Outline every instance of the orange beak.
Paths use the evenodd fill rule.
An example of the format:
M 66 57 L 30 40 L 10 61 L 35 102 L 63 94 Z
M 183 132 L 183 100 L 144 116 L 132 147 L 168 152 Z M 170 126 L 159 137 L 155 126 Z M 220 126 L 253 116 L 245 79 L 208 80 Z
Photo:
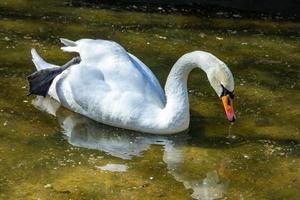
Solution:
M 228 95 L 224 95 L 226 96 L 222 96 L 221 99 L 223 103 L 226 115 L 229 121 L 230 122 L 234 122 L 236 118 L 235 113 L 234 115 L 233 103 L 233 99 Z

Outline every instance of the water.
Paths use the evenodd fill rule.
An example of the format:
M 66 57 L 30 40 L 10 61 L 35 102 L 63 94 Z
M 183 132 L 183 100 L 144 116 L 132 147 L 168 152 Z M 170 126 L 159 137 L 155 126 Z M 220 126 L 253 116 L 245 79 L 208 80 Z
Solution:
M 300 127 L 299 123 L 300 111 L 300 65 L 300 42 L 299 38 L 300 24 L 298 20 L 279 16 L 271 18 L 265 15 L 259 18 L 248 17 L 240 13 L 219 12 L 209 16 L 194 16 L 171 13 L 145 13 L 108 7 L 104 9 L 93 7 L 71 7 L 62 1 L 46 1 L 5 0 L 0 2 L 0 181 L 0 199 L 194 199 L 299 199 L 300 171 Z M 25 77 L 34 70 L 30 55 L 30 49 L 34 47 L 50 62 L 62 64 L 74 56 L 60 52 L 59 37 L 72 39 L 87 38 L 99 38 L 117 41 L 147 64 L 157 76 L 163 85 L 171 67 L 182 54 L 195 50 L 205 50 L 213 53 L 229 65 L 235 77 L 235 107 L 238 121 L 231 127 L 226 120 L 221 102 L 210 87 L 204 73 L 198 70 L 192 72 L 188 81 L 191 112 L 191 124 L 188 133 L 170 136 L 158 136 L 136 133 L 103 125 L 64 109 L 50 99 L 38 99 L 26 96 L 28 88 Z

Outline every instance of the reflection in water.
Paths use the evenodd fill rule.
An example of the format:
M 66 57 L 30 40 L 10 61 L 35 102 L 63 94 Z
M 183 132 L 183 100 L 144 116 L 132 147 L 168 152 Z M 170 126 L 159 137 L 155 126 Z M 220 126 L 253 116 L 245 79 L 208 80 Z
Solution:
M 49 98 L 38 97 L 31 103 L 38 109 L 47 112 L 55 116 L 57 116 L 58 120 L 69 143 L 75 146 L 98 150 L 105 152 L 110 155 L 123 159 L 130 159 L 134 156 L 142 156 L 143 152 L 150 148 L 150 145 L 155 144 L 162 145 L 164 149 L 163 161 L 167 164 L 168 171 L 176 180 L 183 183 L 186 189 L 192 189 L 193 191 L 192 197 L 196 199 L 207 200 L 211 200 L 221 198 L 227 189 L 227 183 L 220 182 L 217 172 L 215 171 L 208 172 L 206 177 L 202 180 L 190 180 L 184 177 L 183 173 L 180 169 L 180 166 L 184 164 L 183 159 L 183 152 L 182 148 L 187 144 L 188 134 L 182 134 L 170 136 L 164 136 L 144 134 L 134 132 L 122 129 L 111 127 L 94 121 L 78 114 L 70 112 L 64 112 L 56 101 Z M 126 165 L 108 164 L 109 165 L 95 167 L 101 170 L 107 170 L 115 172 L 124 172 L 128 169 Z
M 183 183 L 186 189 L 192 189 L 194 194 L 190 195 L 195 199 L 206 200 L 212 200 L 222 198 L 228 187 L 228 182 L 224 183 L 220 182 L 218 174 L 216 170 L 207 173 L 206 177 L 202 181 L 196 180 L 188 180 L 184 177 L 183 172 L 178 170 L 183 163 L 182 162 L 183 152 L 179 148 L 175 148 L 174 145 L 166 145 L 164 154 L 163 159 L 167 165 L 169 170 L 169 173 L 173 175 L 176 180 Z
M 235 123 L 230 123 L 228 129 L 228 133 L 227 138 L 230 139 L 234 139 L 232 140 L 236 139 L 236 136 L 232 134 L 232 128 L 234 124 Z
M 192 197 L 196 199 L 207 200 L 212 200 L 222 198 L 224 193 L 226 192 L 228 186 L 228 182 L 224 183 L 221 183 L 218 176 L 217 171 L 212 171 L 207 173 L 207 176 L 204 180 L 203 178 L 202 184 L 197 184 L 193 186 L 188 183 L 187 183 L 194 191 L 192 195 Z M 185 182 L 185 185 L 187 188 L 186 184 Z
M 56 101 L 50 98 L 37 97 L 32 103 L 37 109 L 48 112 L 53 115 L 57 116 L 59 122 L 64 134 L 66 135 L 69 143 L 75 146 L 98 150 L 105 152 L 110 155 L 124 159 L 130 159 L 134 156 L 141 156 L 144 151 L 150 148 L 150 145 L 154 144 L 163 145 L 166 149 L 166 151 L 177 155 L 172 155 L 173 158 L 180 154 L 180 151 L 176 152 L 174 148 L 176 144 L 177 147 L 185 145 L 188 138 L 188 134 L 184 134 L 169 136 L 164 136 L 144 134 L 109 126 L 99 123 L 81 115 L 71 112 L 66 112 L 62 109 L 58 109 L 60 105 Z M 176 160 L 180 160 L 179 156 Z M 173 149 L 170 151 L 167 149 Z
M 128 168 L 128 166 L 123 164 L 108 164 L 104 166 L 97 166 L 96 168 L 101 170 L 115 172 L 126 172 Z
M 52 115 L 56 116 L 56 113 L 58 109 L 60 106 L 60 104 L 56 101 L 48 97 L 45 98 L 41 97 L 36 97 L 32 102 L 33 105 L 38 109 L 42 111 L 44 111 Z

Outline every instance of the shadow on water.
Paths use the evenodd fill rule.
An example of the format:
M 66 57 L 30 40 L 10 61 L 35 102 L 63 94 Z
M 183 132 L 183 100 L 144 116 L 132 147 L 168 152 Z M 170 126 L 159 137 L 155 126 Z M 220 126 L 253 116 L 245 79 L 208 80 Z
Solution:
M 299 25 L 296 23 L 290 22 L 284 25 L 280 22 L 271 20 L 267 21 L 260 19 L 258 22 L 246 17 L 241 19 L 229 19 L 225 20 L 221 18 L 213 18 L 206 16 L 194 17 L 190 16 L 194 23 L 187 22 L 185 23 L 179 23 L 175 20 L 171 20 L 171 18 L 167 18 L 167 23 L 162 23 L 154 18 L 147 21 L 145 20 L 134 21 L 128 20 L 123 22 L 119 21 L 116 21 L 113 27 L 114 31 L 133 31 L 152 32 L 154 28 L 164 30 L 171 30 L 175 29 L 185 31 L 183 30 L 199 31 L 219 33 L 223 35 L 228 35 L 232 32 L 239 32 L 240 35 L 245 36 L 257 35 L 273 37 L 275 36 L 280 38 L 293 40 L 294 36 L 299 33 Z M 34 22 L 35 21 L 40 22 L 41 18 L 44 23 L 59 23 L 63 20 L 66 27 L 73 24 L 81 24 L 85 26 L 87 22 L 92 23 L 94 27 L 101 28 L 111 28 L 111 25 L 106 18 L 102 19 L 86 18 L 84 20 L 78 21 L 78 16 L 73 14 L 69 16 L 64 16 L 62 12 L 57 11 L 45 12 L 40 13 L 35 11 L 35 9 L 30 10 L 32 14 L 25 16 L 15 10 L 7 9 L 0 7 L 0 12 L 5 13 L 5 17 L 16 20 L 26 20 Z M 59 30 L 52 29 L 45 33 L 40 33 L 37 38 L 47 40 L 52 33 Z M 118 13 L 114 14 L 121 16 L 126 14 Z M 81 13 L 84 15 L 87 13 Z M 273 27 L 279 27 L 276 29 Z M 272 26 L 269 25 L 270 22 Z

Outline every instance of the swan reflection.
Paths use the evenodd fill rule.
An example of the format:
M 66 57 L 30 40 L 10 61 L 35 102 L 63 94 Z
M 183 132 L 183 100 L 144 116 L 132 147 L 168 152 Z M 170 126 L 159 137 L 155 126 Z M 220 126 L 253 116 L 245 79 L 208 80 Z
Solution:
M 56 116 L 65 135 L 69 143 L 75 146 L 103 151 L 112 156 L 128 160 L 135 156 L 140 156 L 154 144 L 163 146 L 164 150 L 163 155 L 163 161 L 166 163 L 168 171 L 176 180 L 183 183 L 186 189 L 192 189 L 193 191 L 192 198 L 196 199 L 207 200 L 219 199 L 223 196 L 227 189 L 227 183 L 220 182 L 217 171 L 216 170 L 208 172 L 206 176 L 203 180 L 191 180 L 186 178 L 180 168 L 184 163 L 183 159 L 184 153 L 183 149 L 187 144 L 188 134 L 184 134 L 168 136 L 151 135 L 138 133 L 105 125 L 94 121 L 78 114 L 67 111 L 63 109 L 59 109 L 59 103 L 54 100 L 49 98 L 38 97 L 31 102 L 37 109 L 48 112 L 50 114 Z

